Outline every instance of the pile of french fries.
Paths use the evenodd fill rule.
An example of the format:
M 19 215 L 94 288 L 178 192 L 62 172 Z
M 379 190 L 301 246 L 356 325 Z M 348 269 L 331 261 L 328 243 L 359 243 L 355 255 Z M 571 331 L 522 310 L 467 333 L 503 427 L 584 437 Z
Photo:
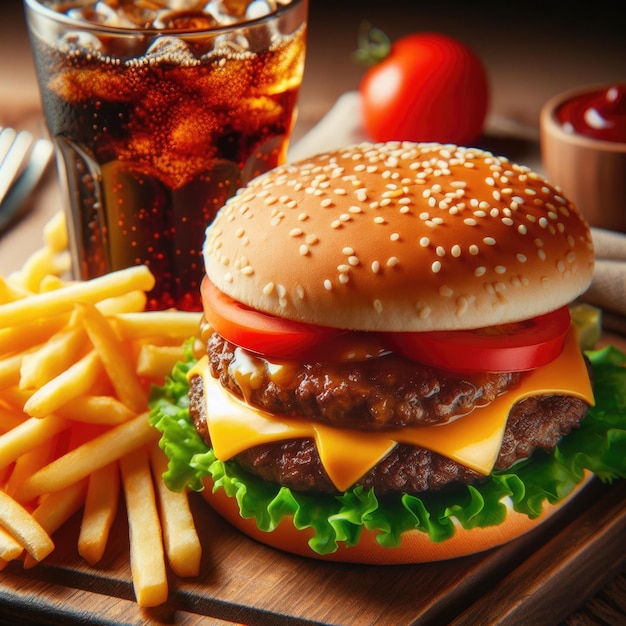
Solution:
M 156 281 L 146 266 L 137 266 L 88 281 L 71 281 L 63 278 L 69 268 L 65 222 L 61 213 L 45 225 L 43 246 L 28 259 L 21 270 L 0 279 L 0 571 L 11 561 L 21 560 L 25 569 L 37 565 L 55 549 L 53 535 L 72 515 L 82 515 L 76 550 L 89 565 L 97 565 L 105 552 L 122 493 L 127 510 L 132 578 L 138 605 L 145 607 L 160 605 L 168 598 L 167 565 L 178 576 L 194 576 L 199 573 L 201 548 L 186 493 L 169 492 L 160 478 L 168 463 L 158 444 L 159 433 L 148 424 L 148 395 L 151 384 L 161 384 L 175 362 L 183 357 L 183 343 L 198 335 L 199 314 L 177 311 L 145 312 L 146 294 Z M 202 351 L 197 338 L 193 348 Z

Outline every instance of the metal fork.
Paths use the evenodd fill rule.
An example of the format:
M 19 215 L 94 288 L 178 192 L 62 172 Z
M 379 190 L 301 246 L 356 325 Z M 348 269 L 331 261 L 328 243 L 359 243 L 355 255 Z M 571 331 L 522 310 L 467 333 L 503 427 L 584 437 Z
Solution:
M 27 131 L 18 132 L 11 128 L 0 128 L 0 235 L 13 225 L 22 215 L 27 206 L 26 201 L 44 174 L 50 162 L 53 152 L 52 143 L 46 139 L 35 139 L 31 133 Z

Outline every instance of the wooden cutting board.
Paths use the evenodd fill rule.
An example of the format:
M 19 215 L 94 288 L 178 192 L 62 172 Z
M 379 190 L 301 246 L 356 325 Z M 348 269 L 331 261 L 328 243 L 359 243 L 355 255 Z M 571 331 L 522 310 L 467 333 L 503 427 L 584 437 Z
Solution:
M 556 625 L 588 600 L 626 564 L 626 480 L 607 486 L 594 479 L 569 505 L 532 532 L 507 545 L 481 554 L 444 562 L 417 565 L 377 566 L 328 563 L 286 554 L 260 544 L 240 534 L 210 510 L 200 497 L 192 497 L 195 520 L 202 533 L 203 554 L 201 574 L 196 580 L 171 577 L 169 603 L 154 609 L 140 609 L 134 602 L 125 511 L 122 505 L 105 557 L 97 568 L 86 565 L 77 552 L 78 516 L 63 527 L 54 538 L 58 548 L 42 563 L 26 571 L 19 562 L 11 563 L 0 575 L 0 624 L 210 624 L 235 623 L 267 625 L 293 624 L 378 625 L 431 624 L 480 625 L 493 624 Z

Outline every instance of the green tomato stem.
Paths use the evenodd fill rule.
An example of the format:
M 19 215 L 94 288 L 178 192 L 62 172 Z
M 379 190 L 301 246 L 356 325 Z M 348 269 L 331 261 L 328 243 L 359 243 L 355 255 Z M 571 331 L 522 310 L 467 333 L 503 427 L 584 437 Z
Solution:
M 362 22 L 359 31 L 358 42 L 358 46 L 354 53 L 354 57 L 356 62 L 366 67 L 370 67 L 382 61 L 389 55 L 391 47 L 391 42 L 388 36 L 381 30 L 373 26 L 367 22 Z

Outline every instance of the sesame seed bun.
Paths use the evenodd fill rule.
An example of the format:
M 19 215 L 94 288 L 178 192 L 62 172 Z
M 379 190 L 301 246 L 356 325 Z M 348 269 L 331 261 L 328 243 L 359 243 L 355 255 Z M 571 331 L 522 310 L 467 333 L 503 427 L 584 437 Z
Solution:
M 347 147 L 275 169 L 255 179 L 226 204 L 208 230 L 203 254 L 208 277 L 220 290 L 244 304 L 281 317 L 334 327 L 365 330 L 410 331 L 466 329 L 521 320 L 549 312 L 572 301 L 589 286 L 593 271 L 593 248 L 588 226 L 574 206 L 535 172 L 485 151 L 448 145 L 391 142 Z

